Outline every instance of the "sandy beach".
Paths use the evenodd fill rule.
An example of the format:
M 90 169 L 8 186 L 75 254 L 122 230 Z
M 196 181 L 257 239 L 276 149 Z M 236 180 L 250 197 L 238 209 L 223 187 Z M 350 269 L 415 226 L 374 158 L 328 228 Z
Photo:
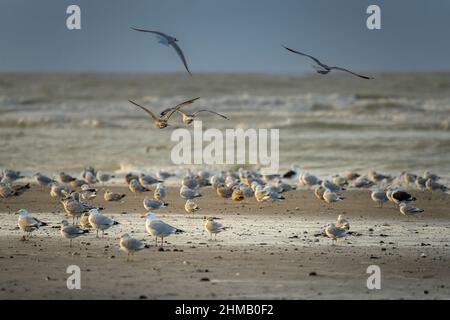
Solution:
M 219 198 L 210 187 L 200 189 L 203 196 L 197 201 L 201 208 L 192 218 L 183 211 L 184 200 L 179 197 L 178 188 L 168 188 L 168 208 L 156 210 L 158 218 L 187 232 L 166 238 L 163 252 L 154 246 L 154 239 L 145 233 L 144 219 L 139 216 L 147 211 L 142 206 L 143 196 L 135 196 L 123 186 L 113 186 L 107 188 L 128 194 L 122 203 L 104 202 L 102 186 L 94 204 L 105 208 L 104 214 L 112 217 L 120 223 L 109 230 L 103 239 L 96 239 L 94 231 L 74 240 L 73 248 L 69 248 L 69 241 L 60 237 L 59 224 L 64 217 L 62 206 L 50 198 L 47 188 L 34 185 L 22 196 L 0 200 L 0 299 L 305 299 L 447 299 L 450 295 L 450 253 L 448 240 L 450 233 L 449 195 L 441 193 L 412 192 L 418 198 L 415 205 L 426 210 L 424 214 L 407 218 L 401 215 L 391 202 L 379 209 L 370 198 L 370 191 L 352 190 L 344 192 L 345 200 L 331 207 L 316 199 L 312 190 L 296 190 L 285 193 L 286 201 L 258 203 L 253 198 L 238 202 Z M 17 216 L 12 214 L 21 207 L 50 225 L 35 232 L 29 241 L 19 241 L 20 233 L 17 227 Z M 349 217 L 353 234 L 335 245 L 321 233 L 327 224 L 335 221 L 339 213 Z M 125 254 L 119 250 L 118 239 L 125 231 L 150 246 L 135 255 L 134 261 L 127 263 Z M 210 241 L 203 227 L 203 216 L 214 216 L 229 229 L 218 235 L 218 241 Z M 371 264 L 381 267 L 381 290 L 369 290 L 366 285 L 367 269 Z M 68 290 L 66 267 L 77 264 L 81 269 L 81 290 Z

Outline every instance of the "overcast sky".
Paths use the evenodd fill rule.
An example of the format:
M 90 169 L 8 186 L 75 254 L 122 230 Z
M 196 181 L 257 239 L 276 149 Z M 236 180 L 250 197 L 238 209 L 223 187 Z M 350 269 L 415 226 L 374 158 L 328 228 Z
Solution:
M 362 71 L 417 70 L 450 70 L 450 0 L 395 0 L 381 1 L 369 0 L 154 0 L 41 0 L 37 1 L 13 0 L 0 0 L 0 71 L 98 71 L 183 72 L 184 68 L 173 50 L 157 43 L 154 36 L 130 30 L 130 26 L 160 30 L 178 38 L 192 72 L 300 72 L 310 70 L 309 61 L 284 50 L 281 44 L 312 54 L 329 64 L 335 64 Z M 78 4 L 81 9 L 82 30 L 69 31 L 66 27 L 66 7 L 71 4 Z M 381 8 L 381 30 L 368 30 L 366 26 L 366 8 L 371 4 L 378 4 Z

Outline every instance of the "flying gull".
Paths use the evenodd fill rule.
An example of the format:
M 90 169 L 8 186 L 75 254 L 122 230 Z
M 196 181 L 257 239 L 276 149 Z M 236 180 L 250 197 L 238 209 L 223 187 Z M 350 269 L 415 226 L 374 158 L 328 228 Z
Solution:
M 189 73 L 191 77 L 192 75 L 188 67 L 187 62 L 183 53 L 181 49 L 176 42 L 179 40 L 175 38 L 164 33 L 158 31 L 146 30 L 132 27 L 130 28 L 136 31 L 143 32 L 152 33 L 156 35 L 158 39 L 158 42 L 164 45 L 168 46 L 172 46 L 181 60 L 186 69 L 188 73 Z
M 136 103 L 131 100 L 127 100 L 131 103 L 145 111 L 151 118 L 154 122 L 156 127 L 160 129 L 162 129 L 168 126 L 168 121 L 169 119 L 175 111 L 179 109 L 185 105 L 190 104 L 200 98 L 198 96 L 197 98 L 191 99 L 183 102 L 179 104 L 172 108 L 171 107 L 172 110 L 167 112 L 159 117 L 156 116 L 153 112 L 146 108 Z
M 227 120 L 229 120 L 229 118 L 224 115 L 211 110 L 204 109 L 196 111 L 193 113 L 189 114 L 181 111 L 177 109 L 170 108 L 165 110 L 160 114 L 162 115 L 173 110 L 176 112 L 180 113 L 182 116 L 182 121 L 187 125 L 191 124 L 195 119 L 198 114 L 202 112 L 208 112 L 219 116 Z
M 341 67 L 335 66 L 329 66 L 321 62 L 316 58 L 310 55 L 291 49 L 287 47 L 283 46 L 287 50 L 292 52 L 309 58 L 313 60 L 317 65 L 313 66 L 315 68 L 317 73 L 322 74 L 324 75 L 329 73 L 333 70 L 338 70 L 350 73 L 361 78 L 366 79 L 373 79 L 373 78 L 355 73 L 347 69 Z

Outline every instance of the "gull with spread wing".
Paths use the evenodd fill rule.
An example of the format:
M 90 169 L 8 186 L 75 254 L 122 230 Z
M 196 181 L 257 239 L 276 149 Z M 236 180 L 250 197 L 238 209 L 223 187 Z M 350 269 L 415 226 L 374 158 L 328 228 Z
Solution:
M 162 32 L 157 31 L 140 29 L 132 27 L 130 28 L 132 29 L 141 32 L 151 33 L 156 35 L 158 39 L 158 42 L 164 45 L 168 46 L 172 46 L 181 60 L 186 69 L 190 76 L 192 76 L 192 75 L 188 67 L 186 59 L 181 49 L 176 42 L 179 40 Z
M 317 74 L 318 73 L 324 75 L 329 73 L 333 70 L 337 70 L 347 72 L 364 79 L 374 79 L 372 78 L 367 76 L 361 75 L 344 68 L 336 66 L 329 66 L 323 63 L 316 58 L 310 55 L 291 49 L 287 47 L 283 46 L 285 49 L 289 51 L 309 58 L 313 60 L 313 61 L 317 64 L 312 66 L 316 69 Z
M 173 110 L 176 112 L 180 113 L 182 116 L 182 121 L 187 125 L 191 124 L 195 119 L 198 114 L 202 112 L 208 112 L 219 116 L 227 120 L 229 120 L 229 118 L 224 115 L 221 114 L 211 110 L 203 109 L 202 110 L 198 110 L 191 114 L 189 114 L 179 110 Z M 173 109 L 170 109 L 166 111 L 169 111 Z
M 145 111 L 150 117 L 154 122 L 156 127 L 160 129 L 162 129 L 168 126 L 168 121 L 174 112 L 185 105 L 193 103 L 195 101 L 201 97 L 196 97 L 198 98 L 191 99 L 183 102 L 177 105 L 170 110 L 166 112 L 159 117 L 156 116 L 153 112 L 146 108 L 130 100 L 128 101 L 131 103 Z

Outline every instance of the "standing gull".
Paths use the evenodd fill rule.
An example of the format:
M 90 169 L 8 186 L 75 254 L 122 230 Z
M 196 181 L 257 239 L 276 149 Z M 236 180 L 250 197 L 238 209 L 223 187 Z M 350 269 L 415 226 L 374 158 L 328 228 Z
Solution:
M 402 190 L 396 190 L 391 193 L 391 195 L 392 201 L 397 205 L 402 202 L 409 202 L 417 200 L 415 199 L 417 198 L 413 196 L 407 192 Z
M 324 201 L 324 200 L 323 196 L 326 190 L 322 185 L 319 185 L 315 188 L 314 193 L 317 199 L 322 200 L 320 201 Z
M 67 184 L 72 188 L 79 188 L 86 183 L 85 182 L 85 181 L 81 179 L 76 179 L 72 181 Z
M 404 215 L 407 216 L 413 215 L 424 212 L 424 210 L 413 206 L 408 205 L 405 203 L 401 202 L 399 205 L 400 212 Z
M 16 212 L 19 216 L 18 221 L 18 225 L 19 229 L 23 232 L 22 240 L 26 240 L 26 235 L 27 233 L 30 238 L 32 232 L 42 226 L 46 226 L 48 224 L 46 223 L 41 221 L 36 218 L 29 216 L 29 212 L 25 209 L 21 209 Z
M 322 185 L 324 188 L 329 190 L 333 192 L 340 192 L 344 190 L 346 190 L 340 186 L 328 180 L 324 180 L 322 183 Z
M 82 199 L 88 201 L 95 199 L 97 196 L 97 189 L 91 187 L 87 184 L 83 184 L 81 187 L 81 191 L 80 194 Z
M 161 238 L 161 246 L 163 246 L 164 238 L 172 234 L 177 234 L 185 232 L 166 223 L 161 220 L 157 219 L 155 213 L 149 212 L 145 215 L 146 221 L 146 230 L 150 235 L 155 237 L 156 241 L 156 245 L 158 245 L 158 238 Z
M 209 233 L 210 239 L 211 241 L 212 239 L 212 234 L 214 234 L 214 239 L 216 242 L 217 238 L 216 240 L 217 233 L 219 233 L 222 231 L 227 229 L 228 228 L 223 226 L 223 225 L 216 221 L 212 217 L 206 218 L 208 217 L 204 217 L 205 225 L 204 224 L 205 230 Z
M 136 31 L 143 32 L 152 33 L 156 35 L 158 39 L 158 42 L 164 45 L 168 46 L 172 46 L 181 60 L 186 69 L 190 76 L 192 76 L 192 75 L 189 69 L 184 55 L 181 49 L 176 42 L 179 40 L 162 32 L 149 30 L 140 29 L 132 27 L 130 28 Z
M 106 189 L 104 195 L 104 200 L 107 201 L 119 201 L 123 199 L 126 195 L 125 194 L 113 192 L 108 189 Z
M 69 183 L 77 179 L 64 172 L 60 172 L 58 176 L 56 177 L 56 181 L 63 184 L 65 183 Z
M 63 219 L 60 231 L 61 235 L 65 238 L 70 240 L 70 247 L 72 247 L 72 239 L 80 236 L 84 234 L 89 232 L 88 230 L 84 230 L 80 228 L 77 226 L 73 226 L 69 225 L 68 221 Z
M 326 203 L 331 204 L 335 202 L 342 201 L 344 198 L 338 195 L 338 194 L 327 189 L 326 189 L 323 195 L 323 198 Z
M 270 196 L 271 199 L 276 200 L 284 200 L 285 198 L 284 196 L 280 194 L 281 190 L 280 191 L 278 187 L 274 187 L 267 185 L 262 189 Z
M 260 185 L 259 184 L 255 186 L 254 192 L 254 196 L 257 201 L 258 202 L 262 202 L 267 201 L 271 199 L 271 194 Z
M 91 208 L 85 205 L 86 204 L 80 201 L 75 197 L 71 195 L 61 202 L 67 215 L 71 216 L 73 221 L 73 224 L 75 224 L 75 220 L 79 218 L 83 213 L 88 212 Z
M 158 183 L 156 188 L 154 192 L 154 197 L 155 199 L 163 201 L 163 200 L 166 196 L 166 190 L 163 184 L 162 183 Z
M 299 177 L 299 181 L 302 185 L 307 186 L 313 186 L 321 183 L 321 180 L 317 177 L 306 172 Z
M 175 175 L 173 174 L 172 173 L 161 170 L 159 171 L 158 171 L 156 175 L 158 179 L 165 180 Z
M 101 183 L 105 183 L 109 181 L 110 179 L 115 177 L 114 175 L 110 175 L 110 174 L 98 171 L 97 170 L 96 176 L 96 180 L 100 182 Z
M 233 188 L 232 197 L 231 195 L 232 200 L 236 201 L 240 201 L 244 199 L 244 192 L 238 187 L 240 186 L 237 186 Z
M 150 197 L 145 197 L 143 201 L 143 205 L 146 210 L 154 210 L 167 207 L 167 203 L 166 205 L 163 201 L 149 198 Z
M 41 186 L 46 186 L 54 182 L 54 180 L 38 172 L 34 176 L 36 182 Z
M 3 172 L 3 178 L 1 179 L 9 181 L 14 181 L 19 179 L 24 178 L 20 171 L 17 171 L 8 169 L 4 169 Z
M 197 197 L 201 197 L 201 195 L 198 191 L 190 189 L 190 188 L 184 185 L 180 188 L 180 196 L 185 199 L 193 199 Z
M 415 181 L 415 185 L 418 189 L 423 191 L 426 187 L 426 183 L 428 180 L 419 176 L 418 175 Z
M 371 199 L 375 202 L 376 202 L 379 207 L 381 208 L 383 204 L 383 203 L 388 201 L 388 196 L 387 198 L 386 192 L 382 191 L 383 190 L 376 188 L 371 194 Z
M 120 249 L 127 253 L 127 261 L 130 261 L 130 255 L 131 257 L 131 261 L 134 254 L 135 252 L 141 250 L 145 248 L 145 245 L 140 241 L 136 239 L 131 237 L 127 234 L 125 234 L 121 236 L 119 246 L 120 244 Z
M 50 195 L 52 198 L 57 199 L 62 199 L 66 197 L 66 196 L 70 194 L 70 189 L 65 186 L 59 184 L 55 182 L 51 184 Z
M 447 191 L 447 187 L 445 185 L 441 184 L 430 178 L 426 181 L 425 185 L 427 190 L 432 191 L 440 191 L 444 192 Z
M 129 183 L 128 188 L 129 186 L 129 190 L 135 194 L 139 192 L 140 193 L 150 191 L 149 189 L 145 187 L 141 184 L 140 184 L 138 180 L 134 179 L 132 179 Z
M 347 217 L 343 216 L 344 215 L 339 215 L 336 222 L 336 226 L 340 228 L 344 229 L 348 231 L 350 228 L 350 224 Z
M 98 231 L 101 230 L 102 232 L 102 237 L 103 239 L 105 229 L 106 230 L 114 225 L 120 224 L 119 223 L 110 218 L 99 213 L 100 212 L 96 209 L 92 209 L 91 211 L 90 209 L 89 221 L 90 225 L 95 229 L 96 229 L 96 236 L 98 239 Z
M 30 189 L 30 185 L 29 183 L 25 185 L 13 185 L 15 186 L 10 185 L 10 183 L 6 181 L 7 182 L 0 182 L 0 197 L 3 198 L 7 198 L 13 196 L 19 196 L 25 192 L 26 190 Z
M 14 191 L 9 184 L 10 183 L 6 183 L 0 182 L 0 198 L 6 198 L 10 197 L 14 195 Z
M 196 189 L 200 187 L 198 180 L 194 177 L 190 175 L 186 176 L 181 180 L 181 185 L 184 186 L 185 186 L 191 189 Z
M 225 198 L 231 198 L 233 192 L 231 188 L 227 187 L 223 184 L 219 184 L 216 188 L 216 192 L 220 197 Z
M 83 213 L 80 218 L 79 221 L 80 226 L 83 228 L 88 229 L 92 228 L 92 226 L 89 222 L 89 213 Z
M 142 174 L 139 177 L 139 182 L 143 185 L 151 185 L 162 182 L 156 178 L 150 175 Z
M 192 214 L 197 211 L 201 209 L 200 208 L 192 199 L 187 199 L 184 207 L 186 212 Z
M 310 55 L 302 53 L 298 51 L 291 49 L 287 47 L 283 46 L 287 50 L 292 52 L 309 58 L 313 60 L 316 64 L 315 67 L 313 64 L 313 66 L 316 70 L 317 73 L 324 75 L 329 73 L 333 70 L 338 70 L 350 73 L 361 78 L 366 79 L 373 79 L 373 78 L 355 73 L 347 69 L 341 67 L 335 66 L 329 66 L 321 62 L 316 58 Z
M 348 234 L 347 230 L 346 229 L 337 227 L 335 224 L 331 223 L 325 228 L 325 232 L 328 237 L 332 239 L 332 243 L 337 242 L 338 239 L 346 237 Z

